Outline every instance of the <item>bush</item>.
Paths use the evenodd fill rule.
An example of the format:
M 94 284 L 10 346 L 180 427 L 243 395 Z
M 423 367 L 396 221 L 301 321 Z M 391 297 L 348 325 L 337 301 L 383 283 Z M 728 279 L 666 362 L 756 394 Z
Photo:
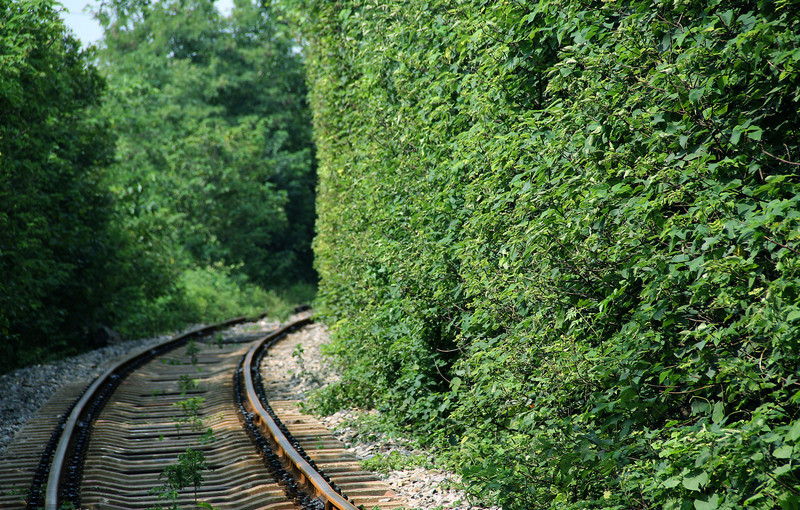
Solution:
M 254 316 L 266 312 L 273 317 L 285 318 L 289 316 L 295 302 L 276 293 L 267 291 L 248 281 L 246 277 L 234 269 L 219 265 L 186 269 L 179 275 L 176 286 L 169 292 L 155 300 L 141 302 L 140 308 L 126 315 L 126 319 L 119 324 L 120 331 L 127 336 L 139 336 L 183 328 L 187 324 L 209 323 L 228 319 L 239 316 Z
M 800 351 L 800 180 L 798 176 L 800 18 L 788 2 L 610 1 L 477 2 L 330 2 L 294 0 L 288 2 L 305 38 L 319 161 L 317 267 L 321 279 L 318 309 L 333 328 L 336 355 L 347 364 L 343 382 L 320 397 L 329 409 L 351 397 L 359 404 L 377 406 L 437 444 L 456 443 L 450 454 L 477 496 L 489 496 L 505 508 L 798 508 Z

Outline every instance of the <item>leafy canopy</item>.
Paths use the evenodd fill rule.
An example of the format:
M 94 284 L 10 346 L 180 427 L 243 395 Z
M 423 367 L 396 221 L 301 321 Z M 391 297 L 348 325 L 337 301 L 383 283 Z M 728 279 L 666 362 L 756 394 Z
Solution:
M 121 212 L 140 237 L 153 245 L 152 257 L 184 255 L 197 263 L 241 266 L 241 272 L 261 286 L 314 280 L 311 264 L 310 242 L 314 215 L 313 198 L 314 175 L 309 119 L 305 102 L 305 87 L 298 55 L 292 51 L 293 42 L 271 10 L 240 0 L 229 18 L 222 17 L 211 0 L 152 2 L 104 1 L 96 14 L 105 27 L 105 47 L 100 53 L 101 64 L 110 82 L 111 96 L 104 110 L 120 132 L 118 155 L 111 180 Z

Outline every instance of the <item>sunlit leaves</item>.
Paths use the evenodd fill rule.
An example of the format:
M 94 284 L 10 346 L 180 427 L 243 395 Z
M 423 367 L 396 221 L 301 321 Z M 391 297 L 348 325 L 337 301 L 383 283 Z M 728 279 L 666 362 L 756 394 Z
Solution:
M 316 250 L 322 281 L 321 309 L 335 325 L 338 355 L 352 363 L 338 394 L 389 410 L 418 429 L 459 438 L 455 461 L 477 493 L 509 508 L 623 507 L 720 508 L 783 506 L 797 482 L 797 451 L 768 434 L 798 419 L 797 379 L 800 230 L 796 46 L 799 39 L 797 11 L 786 3 L 652 2 L 393 2 L 351 2 L 346 5 L 300 0 L 290 1 L 308 44 L 308 67 L 322 169 Z

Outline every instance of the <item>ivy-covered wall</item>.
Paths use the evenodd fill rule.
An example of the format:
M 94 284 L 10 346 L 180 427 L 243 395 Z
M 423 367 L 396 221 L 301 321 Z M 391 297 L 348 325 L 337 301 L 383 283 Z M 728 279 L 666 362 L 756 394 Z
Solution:
M 474 493 L 509 508 L 800 508 L 800 113 L 800 9 L 790 1 L 585 1 L 289 0 L 305 41 L 320 170 L 316 256 L 321 285 L 318 307 L 334 329 L 336 353 L 349 364 L 342 383 L 319 398 L 330 407 L 348 398 L 379 408 L 446 447 Z

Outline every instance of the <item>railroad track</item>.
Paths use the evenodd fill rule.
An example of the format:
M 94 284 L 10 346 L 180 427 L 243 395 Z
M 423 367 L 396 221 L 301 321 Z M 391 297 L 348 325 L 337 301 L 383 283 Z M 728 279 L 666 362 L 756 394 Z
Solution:
M 385 484 L 360 469 L 357 463 L 318 421 L 300 414 L 291 402 L 280 401 L 270 405 L 259 365 L 271 347 L 311 321 L 305 317 L 256 340 L 245 336 L 223 343 L 210 334 L 245 319 L 238 319 L 187 333 L 124 358 L 96 380 L 82 393 L 72 386 L 48 403 L 9 449 L 0 464 L 0 508 L 21 508 L 133 509 L 171 508 L 354 510 L 358 508 L 395 508 L 402 506 Z

